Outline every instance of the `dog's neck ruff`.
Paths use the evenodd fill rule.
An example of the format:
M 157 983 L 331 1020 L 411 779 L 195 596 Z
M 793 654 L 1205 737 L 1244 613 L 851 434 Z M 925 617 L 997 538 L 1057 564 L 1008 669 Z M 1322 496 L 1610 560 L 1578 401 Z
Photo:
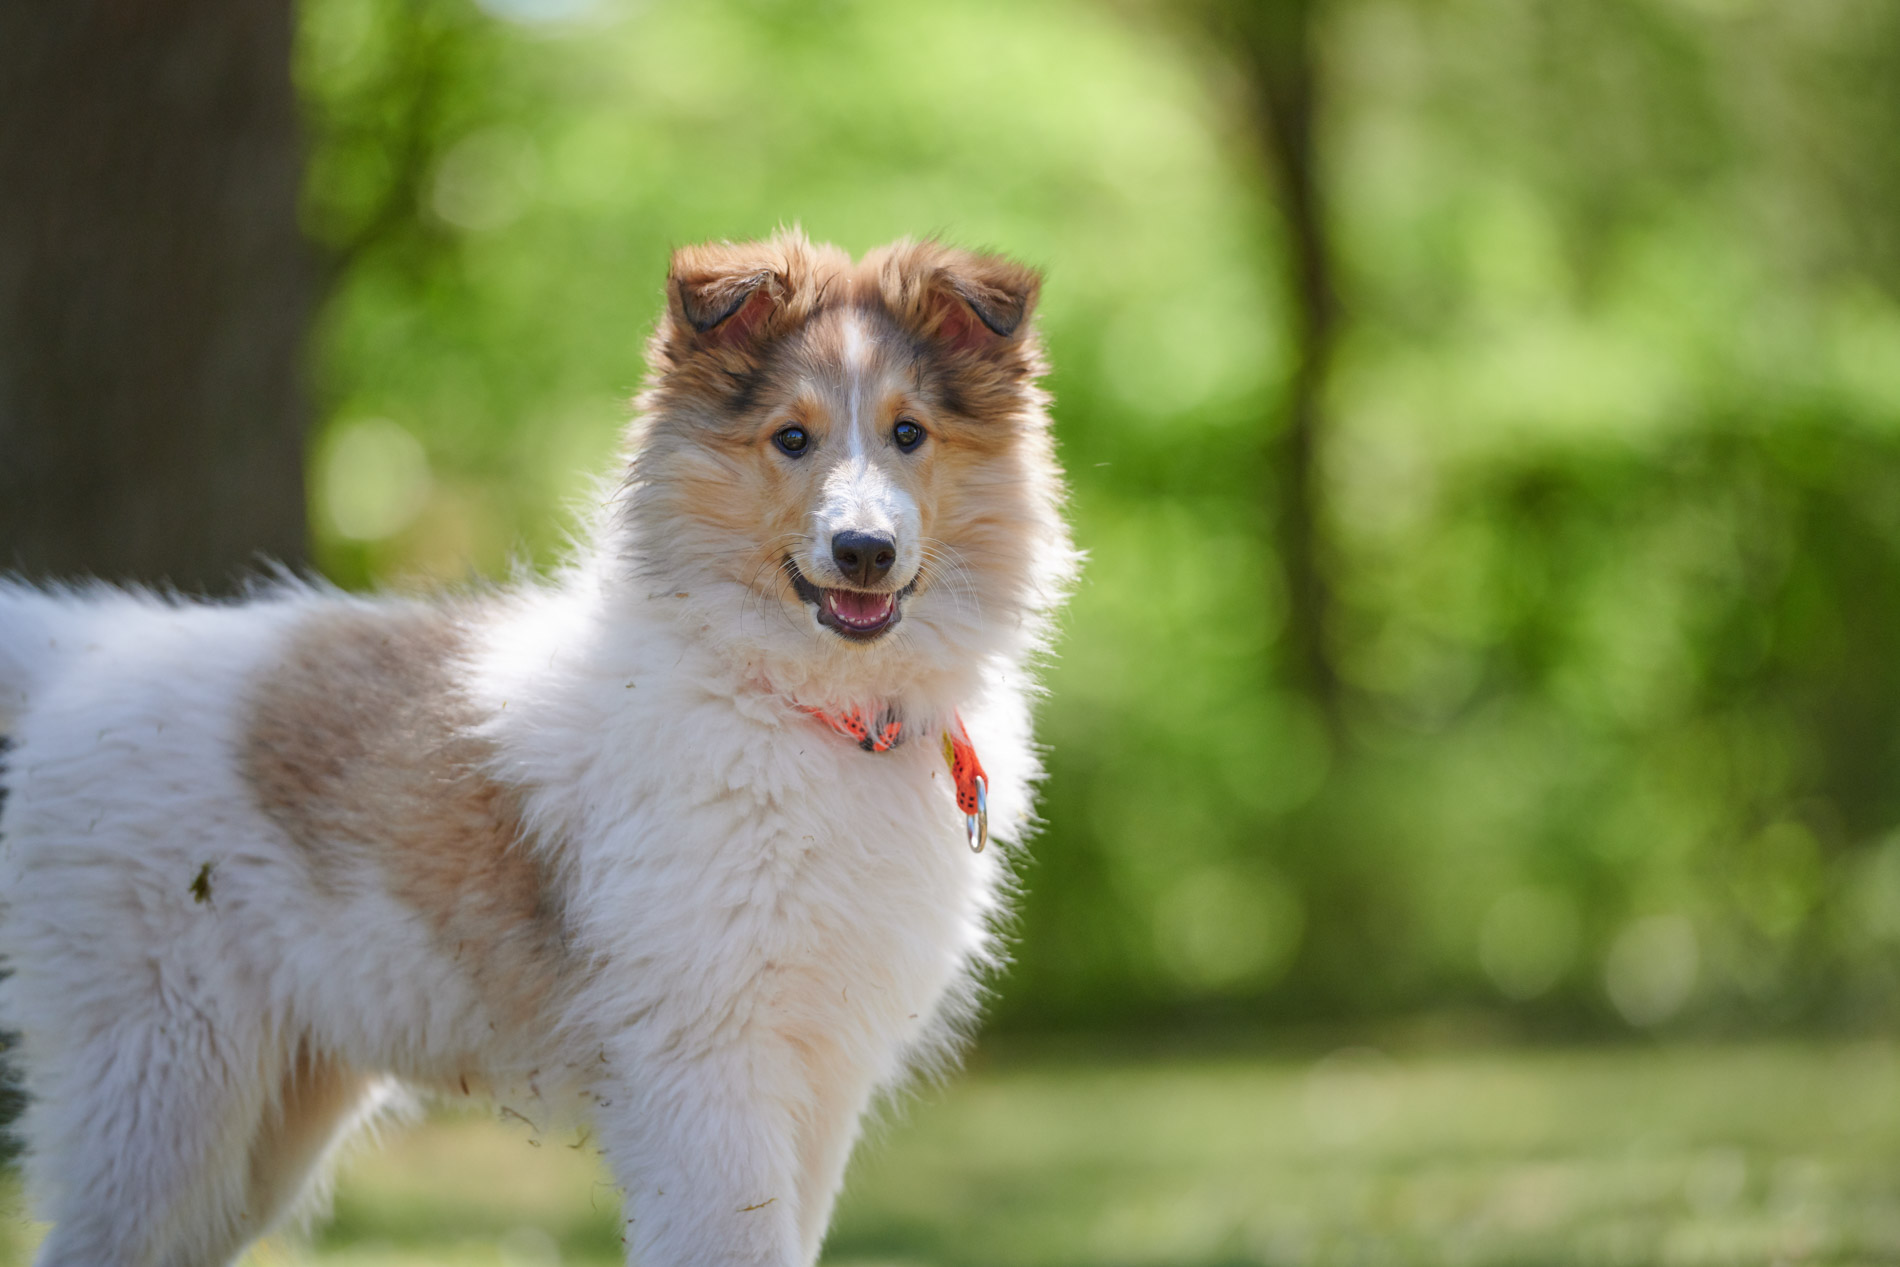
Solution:
M 959 715 L 953 711 L 942 732 L 943 754 L 953 776 L 957 806 L 964 816 L 968 842 L 973 852 L 982 852 L 988 841 L 987 777 Z M 800 704 L 795 707 L 870 753 L 883 753 L 899 745 L 909 735 L 902 717 L 894 706 L 884 706 L 867 720 L 862 710 L 854 706 L 840 713 Z

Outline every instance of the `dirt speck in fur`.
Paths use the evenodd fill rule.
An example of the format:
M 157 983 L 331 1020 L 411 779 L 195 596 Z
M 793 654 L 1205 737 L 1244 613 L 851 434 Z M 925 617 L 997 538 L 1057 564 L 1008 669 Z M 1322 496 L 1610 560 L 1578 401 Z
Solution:
M 202 905 L 211 903 L 213 894 L 212 879 L 216 863 L 207 861 L 200 868 L 189 886 L 189 890 L 195 902 Z

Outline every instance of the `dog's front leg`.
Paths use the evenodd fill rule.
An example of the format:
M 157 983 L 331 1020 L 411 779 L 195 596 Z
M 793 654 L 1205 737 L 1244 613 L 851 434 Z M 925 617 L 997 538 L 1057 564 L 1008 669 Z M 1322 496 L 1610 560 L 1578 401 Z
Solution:
M 689 1057 L 677 1054 L 643 1060 L 626 1076 L 603 1085 L 596 1104 L 597 1127 L 612 1166 L 627 1195 L 622 1225 L 630 1263 L 642 1267 L 799 1267 L 801 1259 L 795 1125 L 788 1087 L 776 1085 L 784 1076 L 788 1061 L 742 1043 Z

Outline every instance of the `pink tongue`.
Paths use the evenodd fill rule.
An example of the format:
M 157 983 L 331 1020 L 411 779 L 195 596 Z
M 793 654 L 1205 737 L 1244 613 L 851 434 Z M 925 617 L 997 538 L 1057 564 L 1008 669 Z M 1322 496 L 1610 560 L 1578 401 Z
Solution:
M 833 590 L 828 592 L 834 612 L 842 619 L 849 623 L 863 625 L 875 624 L 889 613 L 892 601 L 892 595 L 866 593 L 844 590 Z

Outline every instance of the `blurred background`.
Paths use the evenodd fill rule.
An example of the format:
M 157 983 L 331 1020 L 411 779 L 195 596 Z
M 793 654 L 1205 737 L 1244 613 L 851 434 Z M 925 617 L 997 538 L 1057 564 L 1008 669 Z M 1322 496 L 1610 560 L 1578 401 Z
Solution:
M 855 252 L 908 233 L 1003 250 L 1048 270 L 1042 317 L 1086 578 L 1069 609 L 1041 720 L 1052 768 L 1014 944 L 969 1080 L 931 1096 L 862 1163 L 838 1241 L 847 1255 L 939 1262 L 1900 1261 L 1900 1072 L 1888 1043 L 1900 1016 L 1900 9 L 1885 0 L 805 0 L 170 0 L 137 8 L 79 0 L 0 11 L 0 556 L 31 574 L 163 578 L 216 592 L 268 555 L 357 587 L 455 582 L 552 565 L 626 418 L 671 246 L 797 225 Z M 345 1187 L 343 1219 L 302 1254 L 370 1255 L 406 1242 Z M 613 1257 L 613 1243 L 555 1231 L 455 1252 Z M 439 1127 L 474 1152 L 501 1145 L 467 1125 Z M 1153 1131 L 1097 1139 L 1101 1113 Z

